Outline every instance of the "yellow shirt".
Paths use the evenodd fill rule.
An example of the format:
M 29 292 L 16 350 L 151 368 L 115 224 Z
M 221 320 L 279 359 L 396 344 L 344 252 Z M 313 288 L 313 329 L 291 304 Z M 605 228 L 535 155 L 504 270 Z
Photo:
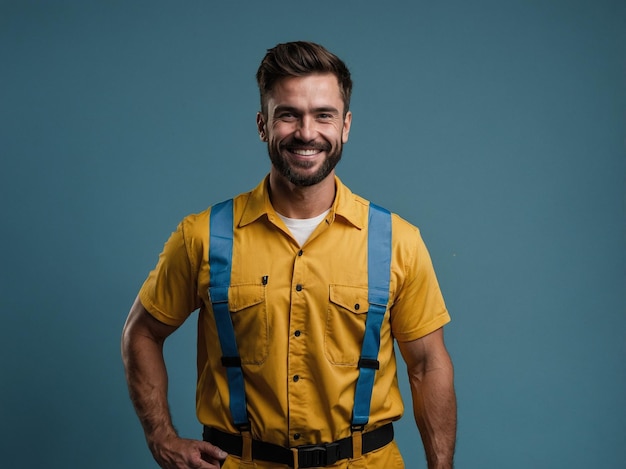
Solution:
M 249 414 L 254 438 L 288 447 L 334 441 L 349 436 L 358 362 L 368 306 L 367 241 L 368 201 L 354 194 L 336 178 L 336 197 L 331 210 L 303 246 L 299 246 L 271 205 L 265 180 L 252 191 L 234 198 L 234 239 L 229 304 L 243 367 Z M 208 293 L 209 274 L 208 257 L 210 210 L 186 217 L 167 242 L 157 264 L 140 290 L 140 301 L 157 320 L 177 327 L 195 310 L 199 308 L 197 412 L 200 423 L 237 434 L 229 413 L 229 391 Z M 438 329 L 450 320 L 432 267 L 431 260 L 417 228 L 394 214 L 389 308 L 382 325 L 379 357 L 380 369 L 376 376 L 367 431 L 399 418 L 404 411 L 397 380 L 393 340 L 411 341 Z

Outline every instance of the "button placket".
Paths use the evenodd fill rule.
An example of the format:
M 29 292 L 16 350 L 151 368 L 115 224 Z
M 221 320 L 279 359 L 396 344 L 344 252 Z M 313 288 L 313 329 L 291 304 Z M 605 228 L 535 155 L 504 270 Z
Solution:
M 307 417 L 310 410 L 308 407 L 309 403 L 303 398 L 303 392 L 308 384 L 306 377 L 306 364 L 307 354 L 305 332 L 307 326 L 306 313 L 305 285 L 306 277 L 306 265 L 303 249 L 297 248 L 293 253 L 293 270 L 291 282 L 292 291 L 290 309 L 290 333 L 288 359 L 288 405 L 292 410 L 289 415 L 289 427 L 294 441 L 301 438 L 303 429 L 307 423 Z

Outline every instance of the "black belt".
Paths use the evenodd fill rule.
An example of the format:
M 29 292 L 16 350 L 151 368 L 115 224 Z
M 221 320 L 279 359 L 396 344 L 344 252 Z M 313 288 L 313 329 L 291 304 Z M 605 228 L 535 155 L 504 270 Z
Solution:
M 329 466 L 342 459 L 352 458 L 353 453 L 352 436 L 331 443 L 297 446 L 298 468 L 305 468 Z M 270 443 L 252 440 L 252 459 L 287 465 L 294 468 L 294 454 L 291 449 Z M 203 439 L 220 448 L 230 454 L 241 457 L 243 444 L 241 435 L 226 433 L 216 429 L 204 426 Z M 393 425 L 389 423 L 372 431 L 362 434 L 362 453 L 364 454 L 383 447 L 391 442 L 394 436 Z

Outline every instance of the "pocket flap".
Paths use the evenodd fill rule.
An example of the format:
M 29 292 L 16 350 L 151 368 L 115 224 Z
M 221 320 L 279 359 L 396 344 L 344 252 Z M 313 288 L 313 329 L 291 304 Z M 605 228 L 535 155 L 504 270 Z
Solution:
M 255 284 L 249 284 L 245 285 L 239 285 L 231 286 L 229 290 L 229 308 L 231 312 L 236 312 L 264 302 L 265 296 L 265 288 L 263 285 Z
M 369 309 L 368 294 L 368 289 L 363 287 L 339 285 L 330 285 L 330 301 L 335 304 L 355 314 L 360 314 L 367 313 Z

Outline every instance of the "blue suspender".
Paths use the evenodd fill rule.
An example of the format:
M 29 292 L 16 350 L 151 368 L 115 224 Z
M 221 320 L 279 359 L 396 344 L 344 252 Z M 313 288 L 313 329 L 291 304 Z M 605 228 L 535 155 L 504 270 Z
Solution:
M 386 312 L 389 295 L 391 252 L 391 214 L 383 208 L 370 203 L 368 231 L 368 301 L 370 305 L 366 320 L 366 324 L 359 367 L 359 375 L 356 386 L 352 425 L 356 427 L 361 427 L 368 423 L 375 372 L 379 367 L 378 356 L 380 345 L 380 330 Z M 231 277 L 231 265 L 233 242 L 233 199 L 212 206 L 210 217 L 210 232 L 209 261 L 210 271 L 209 294 L 213 307 L 219 340 L 222 350 L 222 364 L 226 367 L 230 394 L 230 410 L 235 426 L 241 429 L 249 427 L 243 376 L 235 335 L 228 307 L 228 293 Z
M 356 386 L 352 425 L 356 427 L 363 426 L 369 421 L 370 406 L 375 374 L 379 367 L 378 357 L 380 345 L 380 333 L 382 322 L 386 312 L 389 295 L 391 252 L 391 216 L 388 210 L 370 203 L 368 230 L 368 301 L 370 305 L 367 314 L 365 332 L 359 364 L 359 376 Z
M 231 278 L 231 266 L 233 239 L 233 203 L 232 199 L 216 205 L 212 207 L 210 215 L 210 230 L 209 261 L 210 269 L 209 296 L 213 306 L 218 335 L 222 351 L 222 363 L 227 369 L 227 376 L 230 394 L 230 410 L 235 426 L 241 429 L 249 426 L 244 385 L 244 379 L 233 326 L 228 305 L 228 294 Z

